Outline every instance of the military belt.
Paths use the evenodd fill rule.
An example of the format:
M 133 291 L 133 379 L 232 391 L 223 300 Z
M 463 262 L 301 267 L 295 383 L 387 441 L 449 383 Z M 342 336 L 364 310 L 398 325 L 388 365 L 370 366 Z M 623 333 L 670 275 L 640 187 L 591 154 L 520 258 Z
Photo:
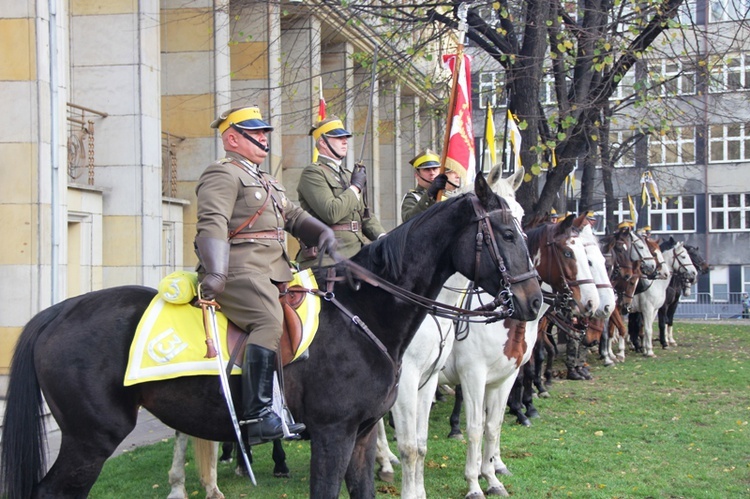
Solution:
M 280 242 L 285 242 L 286 234 L 283 228 L 277 228 L 276 230 L 272 230 L 251 232 L 245 232 L 239 233 L 234 236 L 235 239 L 268 239 L 277 240 Z
M 361 228 L 359 221 L 353 221 L 343 224 L 339 224 L 331 225 L 330 228 L 335 231 L 339 231 L 360 232 Z

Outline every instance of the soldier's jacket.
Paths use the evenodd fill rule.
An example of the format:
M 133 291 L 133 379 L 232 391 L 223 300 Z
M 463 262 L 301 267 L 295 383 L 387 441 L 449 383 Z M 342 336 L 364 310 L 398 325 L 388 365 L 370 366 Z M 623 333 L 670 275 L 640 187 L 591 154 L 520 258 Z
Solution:
M 431 206 L 437 202 L 426 194 L 427 189 L 421 186 L 417 186 L 416 188 L 410 190 L 404 197 L 401 204 L 401 214 L 402 222 L 405 222 L 428 209 Z
M 294 235 L 299 224 L 310 215 L 287 198 L 284 187 L 272 176 L 260 170 L 258 166 L 236 153 L 228 152 L 227 157 L 212 164 L 202 173 L 196 188 L 198 217 L 197 236 L 227 240 L 229 231 L 237 228 L 260 209 L 266 197 L 266 190 L 262 182 L 269 186 L 272 198 L 262 213 L 250 228 L 245 228 L 242 232 L 274 231 L 282 228 Z M 235 238 L 230 241 L 229 280 L 244 276 L 262 276 L 281 282 L 290 281 L 292 276 L 288 259 L 282 242 L 272 239 L 253 239 Z
M 324 157 L 320 157 L 320 161 L 307 166 L 302 172 L 297 189 L 301 207 L 329 226 L 348 224 L 356 221 L 359 225 L 359 231 L 334 230 L 338 243 L 337 252 L 347 258 L 354 256 L 366 243 L 386 232 L 376 217 L 372 215 L 369 219 L 363 221 L 364 203 L 361 195 L 359 200 L 356 194 L 349 187 L 351 174 L 345 168 L 337 166 L 334 162 Z M 317 257 L 305 253 L 301 250 L 296 259 L 302 268 L 307 268 L 317 263 Z M 323 265 L 331 265 L 335 262 L 327 255 L 323 260 Z

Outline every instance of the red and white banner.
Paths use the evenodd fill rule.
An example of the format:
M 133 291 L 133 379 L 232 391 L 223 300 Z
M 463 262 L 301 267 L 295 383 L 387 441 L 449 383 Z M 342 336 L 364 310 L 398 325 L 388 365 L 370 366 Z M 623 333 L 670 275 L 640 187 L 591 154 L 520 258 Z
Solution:
M 457 172 L 462 178 L 463 182 L 474 182 L 476 167 L 474 136 L 472 122 L 472 102 L 471 97 L 470 66 L 471 58 L 463 54 L 463 60 L 459 67 L 454 105 L 452 115 L 450 135 L 447 150 L 445 167 Z M 443 56 L 443 62 L 453 74 L 457 58 L 456 54 Z

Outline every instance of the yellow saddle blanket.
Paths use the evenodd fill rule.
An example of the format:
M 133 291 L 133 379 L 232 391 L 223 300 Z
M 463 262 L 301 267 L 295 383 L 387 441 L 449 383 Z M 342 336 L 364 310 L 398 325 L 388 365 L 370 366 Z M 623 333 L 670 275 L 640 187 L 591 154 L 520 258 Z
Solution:
M 129 386 L 140 383 L 194 375 L 219 375 L 219 364 L 217 358 L 206 359 L 206 336 L 203 324 L 202 310 L 189 304 L 197 293 L 197 274 L 193 272 L 176 272 L 164 278 L 159 286 L 159 291 L 144 313 L 137 328 L 130 350 L 124 385 Z M 295 309 L 302 322 L 302 338 L 292 360 L 298 359 L 308 348 L 317 332 L 320 307 L 320 297 L 305 292 L 303 302 Z M 225 362 L 229 359 L 230 353 L 227 340 L 228 319 L 218 310 L 217 321 L 219 329 L 222 356 Z M 306 289 L 317 289 L 317 284 L 310 269 L 296 273 L 289 287 L 296 285 Z M 233 365 L 232 374 L 241 374 L 241 368 Z

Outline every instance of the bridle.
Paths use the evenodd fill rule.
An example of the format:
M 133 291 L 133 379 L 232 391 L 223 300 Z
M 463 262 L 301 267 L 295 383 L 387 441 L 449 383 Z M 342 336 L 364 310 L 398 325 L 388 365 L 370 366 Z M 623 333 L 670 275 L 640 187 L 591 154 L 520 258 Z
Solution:
M 502 284 L 501 289 L 493 301 L 480 307 L 476 310 L 493 310 L 502 306 L 507 312 L 507 318 L 514 313 L 513 296 L 511 289 L 511 285 L 533 278 L 539 278 L 536 269 L 529 259 L 529 270 L 517 276 L 511 276 L 508 272 L 493 233 L 489 216 L 497 211 L 501 211 L 504 218 L 508 217 L 513 220 L 519 234 L 524 234 L 517 222 L 508 209 L 504 207 L 491 212 L 487 212 L 476 197 L 472 197 L 472 204 L 476 217 L 475 221 L 478 223 L 475 247 L 474 283 L 478 282 L 480 276 L 481 258 L 483 246 L 487 245 L 493 264 L 502 277 Z
M 566 241 L 578 236 L 577 232 L 573 232 L 564 234 L 547 242 L 544 246 L 551 247 L 554 261 L 557 265 L 562 281 L 560 288 L 557 292 L 549 293 L 543 292 L 544 299 L 554 311 L 568 315 L 572 313 L 571 303 L 576 302 L 573 292 L 571 288 L 575 287 L 579 288 L 584 284 L 594 284 L 594 279 L 579 279 L 581 280 L 570 279 L 566 276 L 565 269 L 561 253 L 558 247 L 559 238 L 565 238 L 562 240 Z M 551 275 L 551 266 L 554 264 L 550 261 L 548 265 L 549 270 L 548 275 Z
M 631 260 L 641 260 L 641 269 L 645 275 L 643 268 L 644 262 L 652 260 L 654 261 L 655 269 L 652 275 L 657 273 L 659 268 L 657 264 L 658 260 L 654 257 L 648 248 L 647 243 L 631 230 L 627 232 L 629 238 L 631 253 Z M 633 258 L 632 252 L 635 251 L 638 258 Z M 639 246 L 636 242 L 641 242 L 643 246 Z M 643 248 L 645 248 L 645 253 L 643 249 Z

